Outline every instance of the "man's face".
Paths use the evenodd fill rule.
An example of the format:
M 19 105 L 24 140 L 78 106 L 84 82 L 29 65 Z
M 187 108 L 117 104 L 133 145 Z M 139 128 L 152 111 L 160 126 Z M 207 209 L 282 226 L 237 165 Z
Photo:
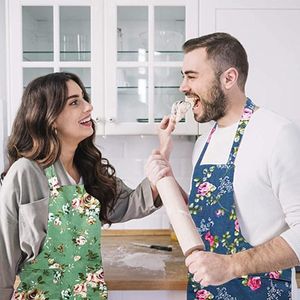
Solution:
M 207 122 L 212 120 L 217 121 L 225 115 L 227 104 L 226 97 L 222 89 L 221 84 L 214 71 L 212 64 L 208 61 L 205 48 L 199 48 L 185 54 L 182 68 L 183 80 L 180 87 L 180 91 L 184 93 L 187 97 L 192 98 L 194 103 L 193 110 L 195 120 L 200 123 Z

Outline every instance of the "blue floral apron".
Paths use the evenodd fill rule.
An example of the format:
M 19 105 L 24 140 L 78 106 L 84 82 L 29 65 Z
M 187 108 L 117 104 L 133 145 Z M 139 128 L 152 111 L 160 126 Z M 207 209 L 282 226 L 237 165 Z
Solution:
M 222 165 L 205 164 L 201 165 L 201 162 L 208 147 L 212 135 L 216 129 L 217 123 L 212 129 L 194 170 L 193 176 L 192 189 L 189 198 L 189 210 L 205 244 L 206 250 L 221 254 L 230 254 L 249 249 L 253 247 L 245 240 L 240 230 L 235 208 L 233 188 L 234 168 L 235 159 L 246 127 L 254 111 L 255 106 L 251 100 L 247 99 L 243 114 L 239 122 L 227 163 Z M 193 281 L 193 276 L 189 273 L 189 278 L 187 294 L 187 300 L 195 300 L 210 299 L 235 300 L 257 299 L 264 300 L 284 300 L 291 299 L 291 269 L 287 269 L 282 271 L 277 271 L 266 273 L 246 275 L 232 280 L 220 286 L 209 286 L 204 288 L 198 283 Z

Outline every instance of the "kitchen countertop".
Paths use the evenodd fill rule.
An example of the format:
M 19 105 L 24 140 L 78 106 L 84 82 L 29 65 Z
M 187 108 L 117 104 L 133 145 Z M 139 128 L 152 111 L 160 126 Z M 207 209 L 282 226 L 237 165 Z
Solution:
M 170 230 L 102 230 L 102 254 L 104 266 L 105 278 L 109 290 L 185 290 L 187 283 L 187 270 L 184 264 L 184 257 L 177 241 L 170 240 Z M 172 245 L 174 251 L 170 252 L 136 246 L 131 244 L 133 242 L 151 244 Z M 300 269 L 296 276 L 298 288 L 300 288 Z M 15 284 L 18 285 L 18 278 Z
M 185 290 L 187 283 L 187 270 L 184 264 L 184 257 L 177 241 L 171 241 L 169 230 L 103 230 L 102 235 L 102 256 L 103 258 L 105 279 L 109 290 Z M 147 248 L 133 245 L 132 242 L 151 244 L 172 245 L 173 251 L 170 252 L 166 251 Z
M 103 230 L 102 243 L 102 254 L 104 265 L 105 278 L 109 290 L 185 290 L 187 283 L 187 270 L 184 264 L 184 257 L 177 241 L 171 241 L 169 230 Z M 136 246 L 131 244 L 133 242 L 152 244 L 172 245 L 174 251 L 170 252 Z M 298 288 L 300 288 L 300 271 L 296 276 Z

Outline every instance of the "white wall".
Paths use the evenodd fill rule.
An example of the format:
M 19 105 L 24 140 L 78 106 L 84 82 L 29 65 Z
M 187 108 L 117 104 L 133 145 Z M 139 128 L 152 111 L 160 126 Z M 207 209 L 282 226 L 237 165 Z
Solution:
M 6 111 L 6 59 L 5 26 L 5 0 L 0 0 L 0 173 L 2 172 L 4 165 L 4 143 L 6 128 L 6 114 L 3 112 Z
M 97 144 L 104 157 L 109 159 L 110 163 L 115 167 L 117 176 L 123 180 L 129 187 L 134 188 L 142 181 L 145 176 L 144 169 L 145 164 L 152 150 L 158 147 L 158 138 L 155 136 L 108 136 L 97 138 Z M 174 148 L 170 160 L 176 178 L 183 188 L 187 191 L 189 190 L 190 178 L 192 171 L 192 165 L 191 158 L 195 137 L 191 136 L 173 136 Z M 124 223 L 114 224 L 110 227 L 113 229 L 159 229 L 161 228 L 168 229 L 170 225 L 164 209 L 162 208 L 151 215 L 142 219 L 132 220 Z

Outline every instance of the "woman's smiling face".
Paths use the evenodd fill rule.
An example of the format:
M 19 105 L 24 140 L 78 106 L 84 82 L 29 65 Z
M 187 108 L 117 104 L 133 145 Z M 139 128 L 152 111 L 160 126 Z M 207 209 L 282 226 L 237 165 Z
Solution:
M 79 85 L 73 80 L 67 81 L 68 94 L 66 103 L 62 111 L 59 115 L 55 121 L 55 127 L 57 131 L 58 136 L 61 142 L 67 142 L 72 144 L 79 143 L 86 138 L 92 135 L 94 130 L 92 126 L 91 113 L 93 108 L 91 104 L 85 100 L 83 96 L 83 92 Z

